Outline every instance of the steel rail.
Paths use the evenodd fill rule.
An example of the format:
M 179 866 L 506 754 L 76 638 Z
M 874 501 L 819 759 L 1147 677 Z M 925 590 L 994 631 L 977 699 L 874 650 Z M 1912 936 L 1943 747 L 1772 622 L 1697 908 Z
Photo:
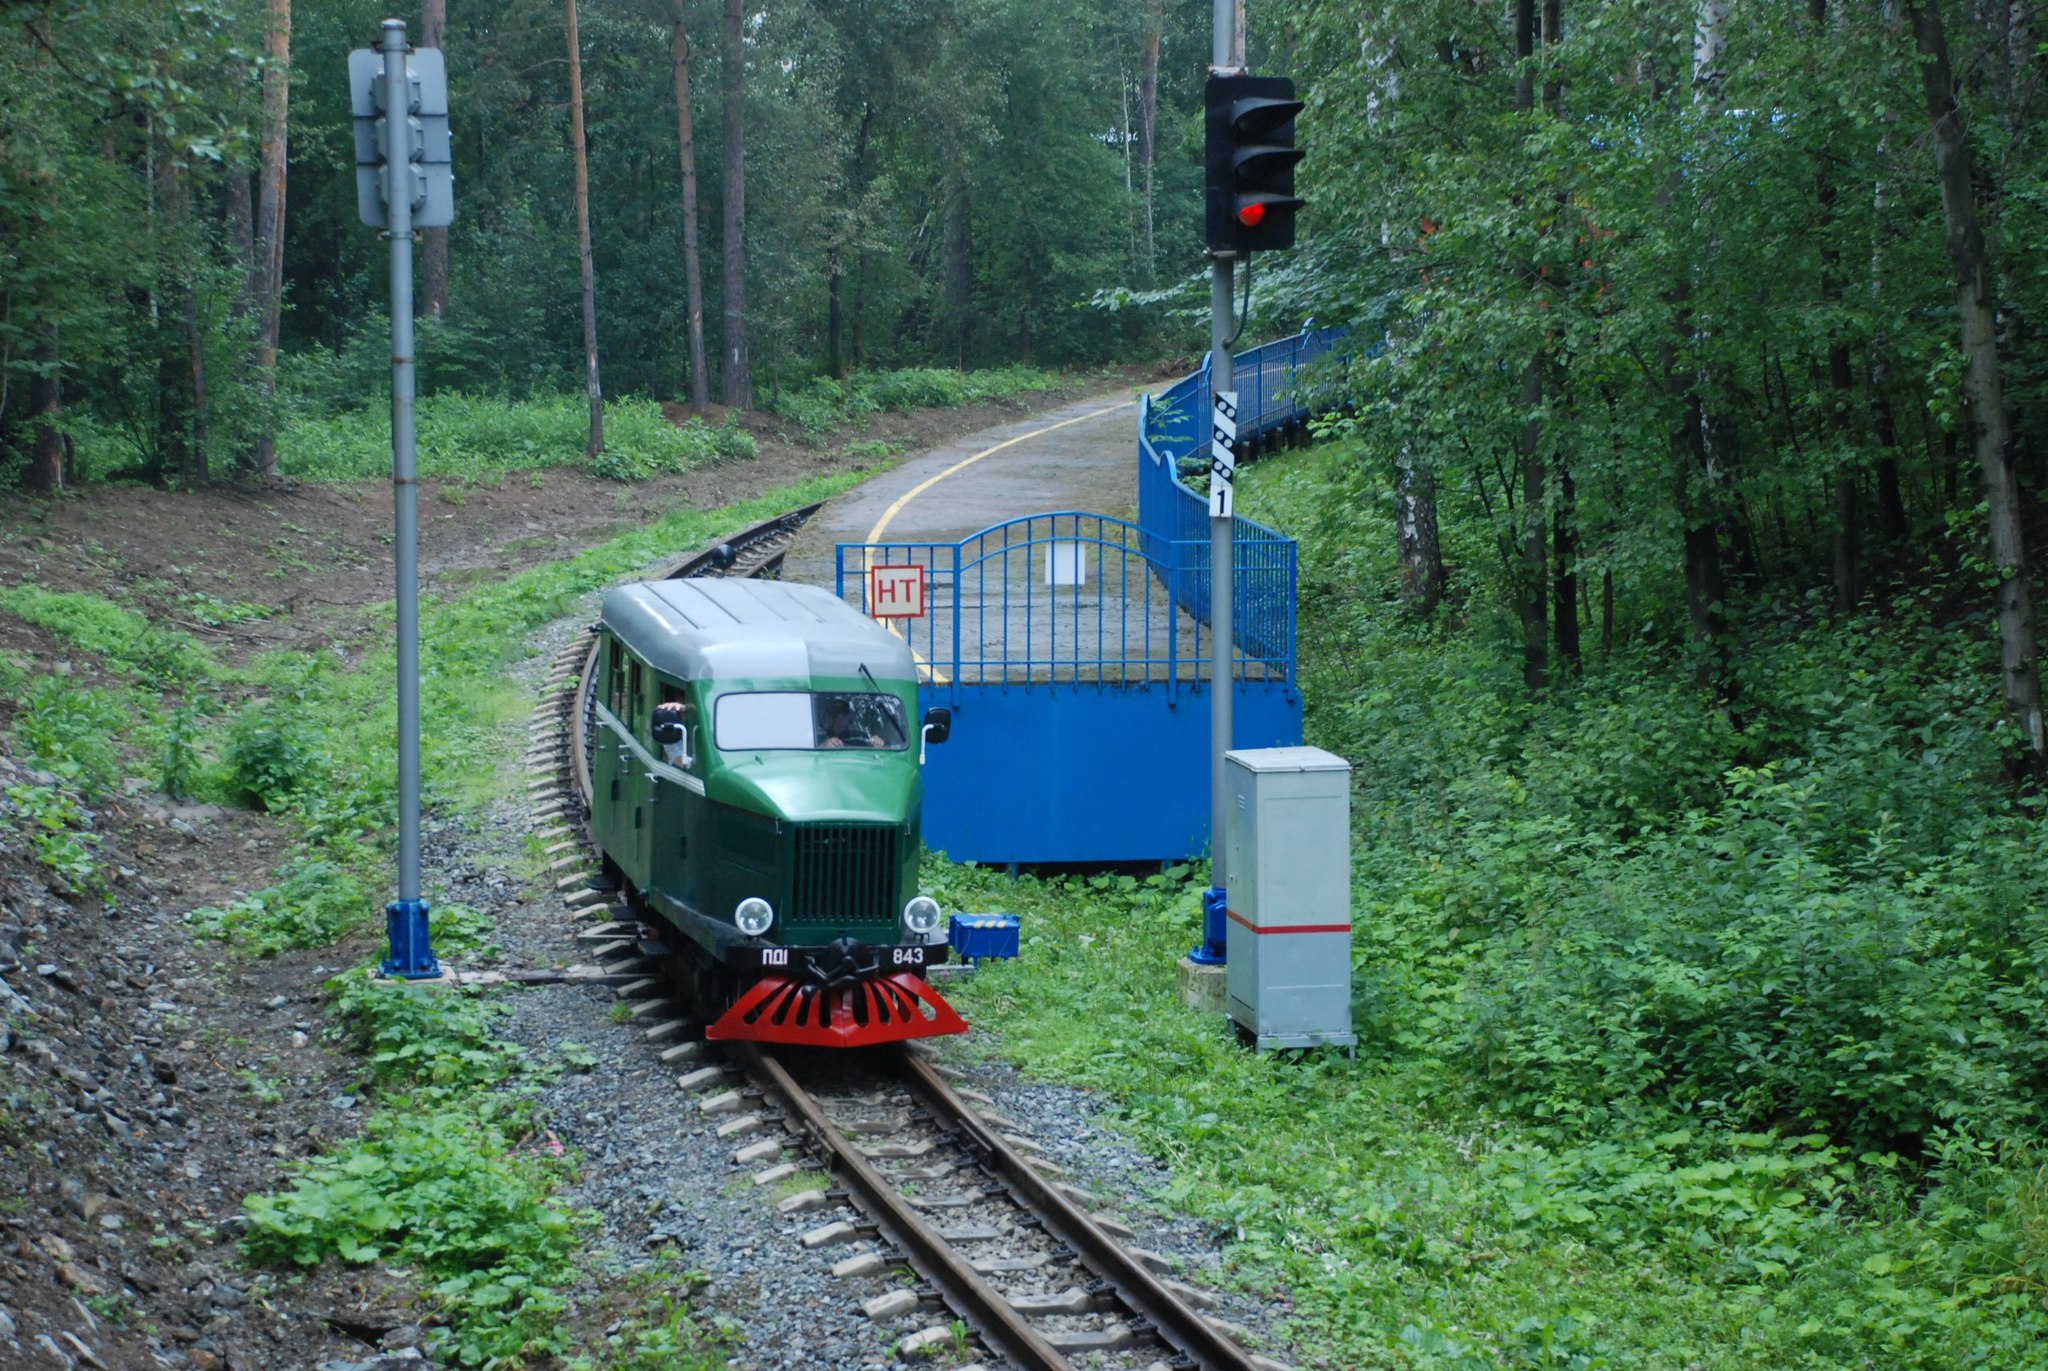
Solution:
M 914 1210 L 898 1189 L 854 1146 L 776 1058 L 754 1043 L 736 1042 L 728 1049 L 763 1089 L 779 1098 L 792 1124 L 824 1150 L 835 1175 L 882 1234 L 917 1273 L 935 1287 L 952 1311 L 980 1338 L 989 1351 L 1008 1360 L 1019 1371 L 1071 1371 L 1071 1364 Z
M 1158 1277 L 1038 1171 L 960 1097 L 930 1063 L 916 1053 L 898 1053 L 911 1087 L 942 1126 L 956 1131 L 980 1157 L 984 1167 L 1053 1236 L 1070 1248 L 1095 1275 L 1107 1284 L 1130 1313 L 1150 1325 L 1152 1333 L 1203 1371 L 1256 1371 L 1250 1355 L 1179 1298 Z
M 1196 1371 L 1258 1371 L 1248 1354 L 1206 1321 L 1003 1139 L 920 1055 L 897 1047 L 888 1058 L 943 1131 L 973 1153 L 981 1168 L 1108 1287 L 1131 1318 Z M 994 1354 L 1021 1371 L 1072 1371 L 1072 1363 L 961 1255 L 837 1126 L 764 1044 L 733 1042 L 726 1048 L 761 1089 L 780 1103 L 791 1125 L 821 1149 L 836 1179 L 883 1237 Z M 750 577 L 777 570 L 787 543 L 820 506 L 812 505 L 760 522 L 711 544 L 675 566 L 662 580 L 702 575 Z M 566 707 L 571 774 L 587 832 L 592 790 L 587 757 L 589 701 L 600 646 L 594 635 L 575 677 L 574 693 Z

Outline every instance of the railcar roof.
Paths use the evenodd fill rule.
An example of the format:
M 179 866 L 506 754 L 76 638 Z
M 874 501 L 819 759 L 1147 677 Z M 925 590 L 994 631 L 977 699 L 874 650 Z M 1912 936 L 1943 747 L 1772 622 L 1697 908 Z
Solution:
M 799 584 L 738 578 L 687 578 L 631 584 L 611 591 L 603 603 L 602 621 L 656 670 L 683 679 L 749 679 L 857 676 L 862 665 L 880 681 L 915 680 L 915 662 L 907 643 L 823 589 Z

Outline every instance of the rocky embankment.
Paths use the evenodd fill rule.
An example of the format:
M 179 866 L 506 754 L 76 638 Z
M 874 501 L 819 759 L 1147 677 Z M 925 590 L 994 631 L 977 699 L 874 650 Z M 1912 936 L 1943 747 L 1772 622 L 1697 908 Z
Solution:
M 243 1194 L 275 1185 L 282 1167 L 349 1129 L 354 1111 L 349 1059 L 323 1044 L 316 1002 L 339 954 L 231 962 L 216 944 L 194 943 L 184 915 L 195 904 L 264 882 L 276 837 L 252 816 L 153 801 L 133 782 L 126 800 L 79 812 L 67 835 L 93 844 L 90 886 L 58 875 L 35 854 L 36 786 L 62 791 L 62 783 L 0 754 L 0 1167 L 0 1366 L 28 1368 L 188 1368 L 205 1371 L 397 1363 L 369 1343 L 398 1325 L 397 1293 L 365 1281 L 308 1284 L 240 1266 L 235 1248 Z

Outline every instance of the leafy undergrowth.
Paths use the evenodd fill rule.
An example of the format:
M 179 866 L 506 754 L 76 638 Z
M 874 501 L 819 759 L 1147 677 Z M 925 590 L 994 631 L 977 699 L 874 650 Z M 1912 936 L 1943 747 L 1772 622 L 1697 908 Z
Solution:
M 251 1261 L 311 1268 L 329 1260 L 361 1265 L 379 1261 L 420 1274 L 443 1330 L 436 1351 L 460 1366 L 516 1365 L 521 1358 L 565 1352 L 558 1325 L 568 1303 L 555 1287 L 576 1252 L 578 1219 L 552 1198 L 572 1171 L 542 1146 L 529 1090 L 495 1090 L 523 1073 L 523 1054 L 491 1037 L 490 1026 L 506 1010 L 472 989 L 379 981 L 366 965 L 332 981 L 337 1033 L 360 1046 L 378 1105 L 356 1138 L 295 1168 L 285 1190 L 244 1200 L 251 1225 L 243 1246 Z M 436 930 L 444 952 L 474 946 L 478 920 L 452 909 Z
M 1052 389 L 1061 384 L 1060 374 L 1024 365 L 968 371 L 939 368 L 913 368 L 880 372 L 857 371 L 843 381 L 821 376 L 802 387 L 784 391 L 773 405 L 775 412 L 798 423 L 808 434 L 821 434 L 884 412 L 903 412 L 922 407 L 954 407 L 986 403 L 1022 393 Z
M 1340 445 L 1248 469 L 1245 512 L 1302 536 L 1301 666 L 1309 739 L 1353 761 L 1354 1009 L 1361 1055 L 1253 1056 L 1219 1022 L 1179 1006 L 1172 968 L 1197 936 L 1196 874 L 1012 882 L 983 871 L 940 869 L 947 904 L 1025 914 L 1024 958 L 985 968 L 958 999 L 1028 1071 L 1108 1091 L 1133 1136 L 1174 1166 L 1173 1202 L 1227 1230 L 1241 1280 L 1292 1298 L 1299 1345 L 1329 1367 L 2048 1368 L 2048 875 L 2034 802 L 2003 789 L 1995 652 L 1924 599 L 1835 625 L 1790 606 L 1751 621 L 1740 728 L 1694 686 L 1686 656 L 1646 627 L 1569 685 L 1535 698 L 1521 686 L 1512 623 L 1461 619 L 1455 600 L 1422 625 L 1399 609 L 1390 533 L 1362 526 Z M 1461 566 L 1484 565 L 1490 548 L 1446 549 Z
M 502 991 L 382 981 L 365 965 L 331 981 L 333 1034 L 360 1050 L 374 1107 L 358 1137 L 293 1169 L 283 1190 L 245 1199 L 250 1228 L 243 1246 L 250 1261 L 311 1269 L 329 1261 L 352 1265 L 379 1263 L 418 1274 L 436 1328 L 434 1350 L 445 1361 L 464 1367 L 507 1368 L 574 1351 L 564 1287 L 578 1279 L 581 1235 L 595 1220 L 564 1205 L 559 1192 L 574 1178 L 576 1162 L 549 1135 L 534 1096 L 551 1074 L 589 1062 L 574 1044 L 560 1044 L 552 1061 L 538 1062 L 496 1036 L 495 1025 L 510 1012 Z M 649 1294 L 609 1336 L 603 1357 L 573 1359 L 570 1366 L 632 1371 L 657 1365 L 691 1371 L 721 1364 L 685 1306 Z M 436 939 L 443 952 L 475 953 L 488 921 L 452 904 L 436 913 Z
M 1857 1157 L 1819 1133 L 1728 1128 L 1708 1114 L 1646 1110 L 1593 1123 L 1541 1125 L 1483 1106 L 1455 1063 L 1421 1052 L 1366 1057 L 1253 1055 L 1217 1020 L 1179 1005 L 1172 968 L 1196 938 L 1200 882 L 1191 878 L 1022 880 L 946 867 L 936 882 L 948 907 L 1021 912 L 1027 932 L 1019 962 L 988 964 L 955 999 L 1028 1073 L 1105 1090 L 1116 1102 L 1125 1130 L 1175 1171 L 1166 1202 L 1222 1226 L 1241 1283 L 1292 1299 L 1291 1333 L 1310 1363 L 1332 1368 L 1683 1367 L 2048 1367 L 2048 1152 L 1952 1139 L 1917 1169 L 1888 1154 Z
M 9 741 L 16 755 L 53 774 L 54 782 L 9 787 L 0 814 L 28 826 L 40 860 L 80 887 L 101 881 L 84 805 L 111 796 L 136 769 L 152 769 L 163 793 L 269 812 L 297 830 L 298 844 L 270 887 L 190 915 L 195 932 L 254 956 L 344 942 L 376 928 L 394 820 L 392 655 L 387 649 L 347 666 L 325 653 L 278 653 L 235 668 L 110 600 L 25 586 L 6 591 L 0 607 L 55 633 L 95 668 L 91 683 L 42 673 L 23 655 L 0 652 L 0 688 L 15 704 Z M 559 1198 L 575 1167 L 547 1135 L 535 1092 L 550 1072 L 590 1065 L 589 1049 L 565 1042 L 538 1064 L 496 1036 L 504 995 L 376 981 L 361 968 L 334 981 L 333 1038 L 359 1050 L 372 1105 L 358 1138 L 294 1168 L 279 1191 L 248 1199 L 250 1260 L 298 1267 L 379 1262 L 419 1277 L 444 1362 L 499 1369 L 570 1354 L 573 1323 L 568 1288 L 584 1277 L 583 1220 Z M 858 477 L 820 477 L 717 511 L 684 510 L 566 559 L 422 607 L 422 696 L 428 804 L 458 810 L 499 793 L 512 772 L 507 729 L 530 705 L 507 679 L 537 629 L 568 613 L 579 596 L 733 528 L 838 493 Z M 564 1363 L 578 1371 L 706 1371 L 723 1363 L 715 1332 L 700 1329 L 683 1305 L 624 1276 L 599 1298 L 633 1294 L 607 1334 Z M 436 905 L 433 931 L 443 954 L 476 947 L 483 921 L 462 907 Z
M 418 470 L 423 478 L 476 480 L 507 472 L 565 466 L 582 468 L 607 479 L 631 481 L 724 459 L 745 459 L 757 455 L 753 437 L 738 426 L 713 427 L 695 418 L 679 426 L 667 420 L 657 402 L 639 396 L 613 400 L 605 405 L 605 452 L 593 462 L 586 454 L 590 408 L 584 396 L 556 396 L 517 400 L 451 391 L 429 396 L 418 403 Z M 391 461 L 389 407 L 371 407 L 296 418 L 279 435 L 279 469 L 285 474 L 315 481 L 353 482 L 388 475 Z

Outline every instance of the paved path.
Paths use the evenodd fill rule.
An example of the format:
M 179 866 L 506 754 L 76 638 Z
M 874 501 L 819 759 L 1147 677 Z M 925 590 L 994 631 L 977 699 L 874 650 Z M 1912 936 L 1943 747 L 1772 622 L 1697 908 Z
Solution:
M 909 642 L 929 681 L 937 684 L 1108 683 L 1204 679 L 1207 636 L 1198 623 L 1172 606 L 1159 568 L 1148 562 L 1133 529 L 1117 520 L 1136 517 L 1136 396 L 1110 392 L 973 434 L 914 458 L 835 500 L 808 523 L 784 561 L 786 577 L 833 588 L 839 543 L 887 544 L 876 565 L 923 567 L 924 612 L 883 622 Z M 867 555 L 847 567 L 847 599 L 863 605 Z M 1021 519 L 992 535 L 972 539 L 984 529 Z
M 1137 400 L 1129 388 L 1099 395 L 968 435 L 913 458 L 835 499 L 808 524 L 784 560 L 786 578 L 833 588 L 836 544 L 877 541 L 951 542 L 1014 517 L 1054 510 L 1079 510 L 1135 519 Z

